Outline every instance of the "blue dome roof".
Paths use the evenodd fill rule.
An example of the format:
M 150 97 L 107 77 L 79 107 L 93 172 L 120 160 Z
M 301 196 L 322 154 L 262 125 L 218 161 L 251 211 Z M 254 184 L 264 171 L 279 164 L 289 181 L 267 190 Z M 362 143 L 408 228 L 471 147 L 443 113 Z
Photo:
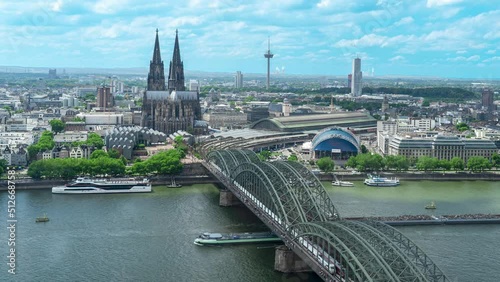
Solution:
M 345 129 L 334 127 L 325 129 L 317 134 L 312 141 L 312 149 L 315 151 L 330 151 L 333 149 L 339 149 L 343 152 L 354 152 L 356 153 L 360 151 L 360 147 L 359 143 L 355 137 L 351 132 Z

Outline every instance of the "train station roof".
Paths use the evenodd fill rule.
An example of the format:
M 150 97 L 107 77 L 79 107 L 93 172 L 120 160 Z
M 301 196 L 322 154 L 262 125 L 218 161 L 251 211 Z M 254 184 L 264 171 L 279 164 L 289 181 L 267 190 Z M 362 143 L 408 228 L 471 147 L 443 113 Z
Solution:
M 322 114 L 300 115 L 295 116 L 268 118 L 260 120 L 252 124 L 250 128 L 254 129 L 289 132 L 312 130 L 320 130 L 325 128 L 334 126 L 343 127 L 376 127 L 377 120 L 371 116 L 368 112 L 334 112 L 336 113 Z

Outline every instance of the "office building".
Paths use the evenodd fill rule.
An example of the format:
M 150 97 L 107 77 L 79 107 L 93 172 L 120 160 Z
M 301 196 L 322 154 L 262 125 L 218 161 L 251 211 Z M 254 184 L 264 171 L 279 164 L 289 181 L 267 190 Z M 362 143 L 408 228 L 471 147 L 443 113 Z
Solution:
M 352 95 L 356 97 L 361 96 L 362 94 L 362 81 L 361 62 L 361 58 L 357 58 L 353 60 L 352 70 L 351 91 Z

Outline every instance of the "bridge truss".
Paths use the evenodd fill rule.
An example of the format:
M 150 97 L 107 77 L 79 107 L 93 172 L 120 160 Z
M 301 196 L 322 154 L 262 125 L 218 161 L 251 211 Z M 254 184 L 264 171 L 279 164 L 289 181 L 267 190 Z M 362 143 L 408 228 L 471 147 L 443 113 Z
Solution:
M 275 233 L 282 238 L 284 243 L 298 255 L 321 277 L 327 281 L 449 281 L 443 273 L 422 250 L 415 245 L 411 240 L 395 229 L 383 223 L 370 221 L 352 221 L 342 220 L 325 189 L 317 177 L 301 164 L 294 162 L 261 162 L 256 154 L 250 150 L 218 150 L 207 153 L 204 165 Z

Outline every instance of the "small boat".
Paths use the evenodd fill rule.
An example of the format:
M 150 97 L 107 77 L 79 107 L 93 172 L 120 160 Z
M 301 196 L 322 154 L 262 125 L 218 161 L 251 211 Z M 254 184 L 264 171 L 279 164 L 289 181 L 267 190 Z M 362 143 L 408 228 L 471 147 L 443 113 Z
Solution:
M 176 178 L 172 177 L 171 182 L 171 184 L 166 186 L 169 188 L 179 188 L 183 186 L 181 184 L 177 184 L 175 181 L 175 179 Z
M 336 180 L 332 181 L 332 185 L 335 186 L 349 187 L 353 187 L 355 185 L 352 182 L 344 181 L 339 180 L 335 174 L 333 175 L 335 179 Z
M 205 232 L 198 237 L 194 240 L 194 244 L 202 246 L 203 245 L 218 245 L 233 244 L 256 243 L 260 243 L 279 242 L 283 241 L 278 236 L 271 232 L 240 233 L 225 234 Z
M 332 181 L 332 185 L 335 186 L 349 187 L 353 187 L 355 185 L 351 182 L 344 181 L 340 181 L 336 180 L 338 181 Z
M 426 204 L 425 209 L 435 209 L 437 208 L 434 201 L 431 201 L 427 206 Z
M 368 178 L 364 180 L 364 184 L 369 186 L 386 187 L 398 186 L 400 183 L 398 178 L 387 178 L 376 175 L 367 174 Z
M 36 222 L 48 222 L 49 220 L 49 219 L 45 213 L 43 217 L 38 217 L 36 218 Z

